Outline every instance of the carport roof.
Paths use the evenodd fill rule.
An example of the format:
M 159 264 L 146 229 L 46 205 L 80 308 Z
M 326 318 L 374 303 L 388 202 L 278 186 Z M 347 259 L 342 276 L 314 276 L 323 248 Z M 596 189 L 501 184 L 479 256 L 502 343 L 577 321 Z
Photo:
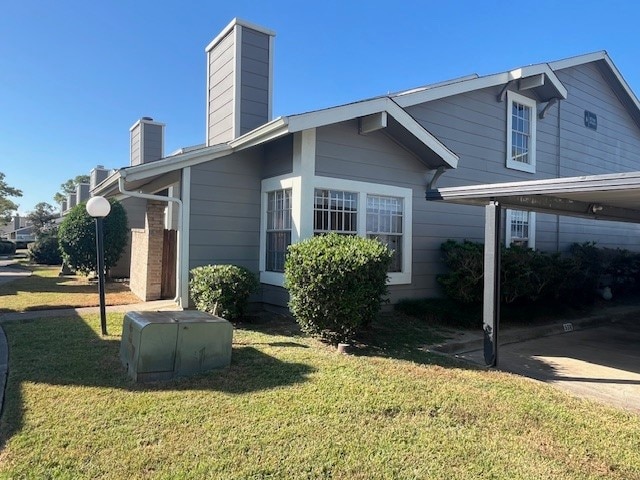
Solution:
M 634 172 L 528 181 L 441 188 L 426 191 L 426 200 L 473 205 L 485 205 L 490 201 L 498 201 L 502 207 L 602 220 L 640 223 L 640 171 Z

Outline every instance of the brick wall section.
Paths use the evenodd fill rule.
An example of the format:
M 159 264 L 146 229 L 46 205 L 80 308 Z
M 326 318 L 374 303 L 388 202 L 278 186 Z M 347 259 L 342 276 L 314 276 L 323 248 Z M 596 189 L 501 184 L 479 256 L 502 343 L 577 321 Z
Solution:
M 151 200 L 146 203 L 145 229 L 132 229 L 132 247 L 130 281 L 130 288 L 133 293 L 144 301 L 160 299 L 161 293 L 164 217 L 165 203 Z

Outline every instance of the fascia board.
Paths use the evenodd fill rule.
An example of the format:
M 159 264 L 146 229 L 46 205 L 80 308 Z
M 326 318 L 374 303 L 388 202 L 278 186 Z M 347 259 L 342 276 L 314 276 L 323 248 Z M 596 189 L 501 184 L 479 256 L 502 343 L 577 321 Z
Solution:
M 443 85 L 413 93 L 403 94 L 393 97 L 393 100 L 401 107 L 407 107 L 423 103 L 473 91 L 505 84 L 513 80 L 517 80 L 521 78 L 543 73 L 548 77 L 563 98 L 567 98 L 567 91 L 555 74 L 546 64 L 540 64 L 531 66 L 519 68 L 509 71 L 462 81 L 456 83 Z
M 552 70 L 559 70 L 568 68 L 600 60 L 603 60 L 607 55 L 605 50 L 581 55 L 547 63 Z
M 326 125 L 333 124 L 384 111 L 388 101 L 388 97 L 381 97 L 375 99 L 344 105 L 288 117 L 289 125 L 289 132 L 293 133 Z
M 439 156 L 452 168 L 457 168 L 459 157 L 443 144 L 410 115 L 393 101 L 389 99 L 387 105 L 387 112 L 392 116 L 405 128 L 413 135 L 432 150 Z
M 291 132 L 289 126 L 289 117 L 278 117 L 278 118 L 241 136 L 234 140 L 228 143 L 229 147 L 233 149 L 242 149 L 251 147 L 279 137 Z

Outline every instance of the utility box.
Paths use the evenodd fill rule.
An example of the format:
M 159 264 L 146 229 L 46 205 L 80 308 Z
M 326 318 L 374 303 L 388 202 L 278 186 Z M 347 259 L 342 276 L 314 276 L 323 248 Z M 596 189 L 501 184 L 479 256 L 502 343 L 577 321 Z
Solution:
M 231 361 L 233 326 L 226 320 L 200 311 L 127 312 L 124 317 L 120 351 L 120 358 L 130 377 L 139 382 L 163 380 L 229 366 Z

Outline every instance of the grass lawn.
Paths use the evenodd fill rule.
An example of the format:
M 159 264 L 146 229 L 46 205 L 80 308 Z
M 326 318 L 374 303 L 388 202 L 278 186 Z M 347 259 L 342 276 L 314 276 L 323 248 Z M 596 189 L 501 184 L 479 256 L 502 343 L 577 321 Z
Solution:
M 89 282 L 88 278 L 79 275 L 59 277 L 60 266 L 37 266 L 22 266 L 33 271 L 31 276 L 20 279 L 0 285 L 0 313 L 4 312 L 61 308 L 99 306 L 99 301 L 97 284 Z M 140 301 L 136 296 L 132 294 L 126 284 L 107 282 L 106 287 L 106 305 L 115 305 L 135 303 Z
M 127 380 L 119 363 L 118 354 L 122 314 L 109 314 L 109 331 L 115 334 L 101 340 L 97 315 L 4 324 L 10 346 L 10 367 L 5 408 L 1 423 L 0 478 L 224 478 L 311 478 L 368 479 L 372 478 L 463 479 L 640 479 L 640 416 L 573 398 L 546 385 L 499 372 L 472 369 L 420 351 L 416 346 L 433 339 L 432 332 L 417 321 L 387 316 L 366 339 L 374 347 L 346 356 L 298 333 L 294 326 L 285 322 L 244 324 L 235 330 L 232 365 L 229 369 L 167 383 L 140 385 Z M 408 321 L 407 334 L 395 338 L 393 324 Z

